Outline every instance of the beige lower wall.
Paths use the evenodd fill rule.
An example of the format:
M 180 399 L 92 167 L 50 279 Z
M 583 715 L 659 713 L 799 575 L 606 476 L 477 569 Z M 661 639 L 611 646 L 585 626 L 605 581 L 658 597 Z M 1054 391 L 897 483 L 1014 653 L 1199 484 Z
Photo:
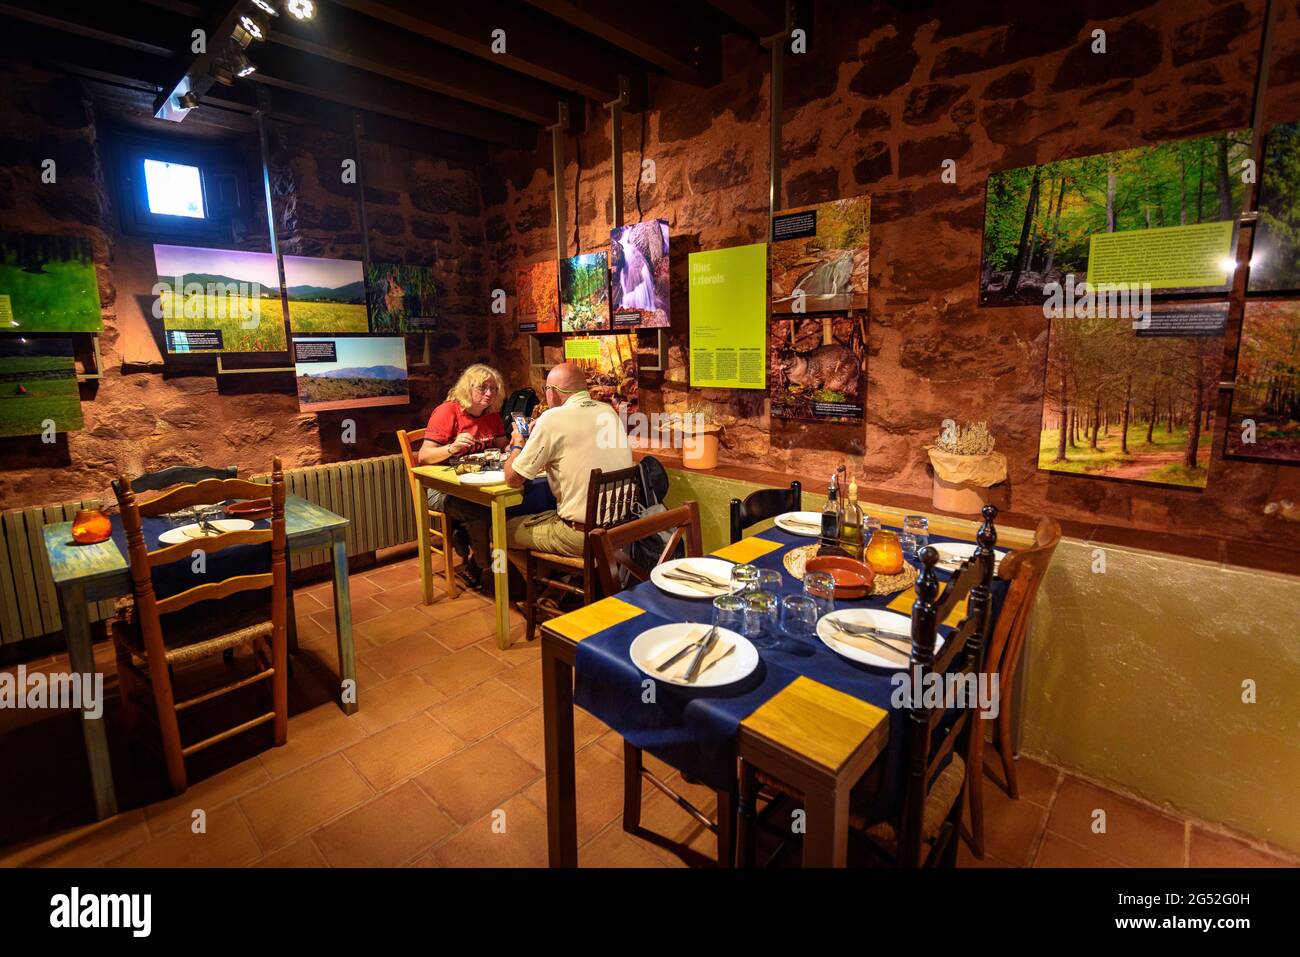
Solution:
M 1063 539 L 1040 591 L 1026 654 L 1021 748 L 1067 768 L 1184 813 L 1224 825 L 1263 841 L 1300 853 L 1300 644 L 1296 610 L 1300 608 L 1300 578 L 1116 546 L 1097 547 L 1077 539 Z M 706 549 L 728 541 L 728 501 L 754 490 L 755 484 L 672 468 L 668 506 L 692 499 L 700 501 Z M 1002 529 L 999 543 L 1013 547 L 1026 541 L 1023 530 Z M 1255 683 L 1255 703 L 1243 702 L 1243 681 Z M 805 508 L 820 508 L 825 496 L 805 494 Z M 899 514 L 895 509 L 867 507 L 886 521 Z M 975 524 L 941 520 L 973 531 Z

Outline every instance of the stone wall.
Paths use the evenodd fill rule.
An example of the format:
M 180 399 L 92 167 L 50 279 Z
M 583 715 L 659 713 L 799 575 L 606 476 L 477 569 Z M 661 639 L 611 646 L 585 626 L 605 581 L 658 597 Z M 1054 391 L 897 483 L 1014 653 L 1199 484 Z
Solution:
M 671 226 L 672 290 L 671 369 L 641 377 L 642 409 L 678 409 L 700 398 L 715 404 L 724 422 L 722 462 L 822 478 L 845 458 L 870 484 L 889 492 L 929 494 L 926 451 L 944 418 L 987 418 L 1011 464 L 1012 505 L 1018 512 L 1044 512 L 1086 523 L 1176 530 L 1231 539 L 1296 545 L 1297 527 L 1264 516 L 1262 506 L 1280 498 L 1300 499 L 1300 469 L 1221 460 L 1227 393 L 1221 394 L 1209 488 L 1200 493 L 1041 472 L 1036 467 L 1047 325 L 1040 308 L 978 308 L 977 300 L 985 179 L 993 171 L 1250 125 L 1263 2 L 1085 0 L 1048 4 L 941 3 L 933 10 L 906 14 L 889 5 L 834 1 L 816 6 L 812 52 L 786 58 L 783 152 L 785 206 L 870 193 L 873 214 L 866 427 L 770 422 L 764 393 L 687 389 L 687 253 L 765 240 L 768 228 L 768 56 L 754 44 L 733 37 L 725 44 L 724 82 L 705 91 L 666 79 L 652 82 L 648 112 L 623 118 L 626 221 L 664 217 Z M 486 229 L 494 284 L 512 291 L 518 266 L 555 256 L 549 149 L 496 154 L 496 170 L 484 178 Z M 608 113 L 590 111 L 587 132 L 571 141 L 563 177 L 569 205 L 569 254 L 605 248 L 611 223 L 611 168 Z M 1274 48 L 1269 120 L 1296 119 L 1293 104 L 1300 76 L 1300 24 L 1294 4 L 1282 8 Z M 527 342 L 506 323 L 494 324 L 493 352 L 513 378 L 529 376 Z M 1105 29 L 1108 53 L 1091 53 L 1092 31 Z M 956 184 L 940 182 L 944 159 L 957 161 Z M 656 182 L 639 182 L 642 159 L 654 159 Z

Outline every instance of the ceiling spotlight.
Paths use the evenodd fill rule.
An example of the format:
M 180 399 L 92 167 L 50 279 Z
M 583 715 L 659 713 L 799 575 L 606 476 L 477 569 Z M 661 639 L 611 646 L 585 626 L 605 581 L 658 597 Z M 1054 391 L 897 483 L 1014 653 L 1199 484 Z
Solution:
M 196 108 L 199 104 L 199 97 L 194 91 L 187 91 L 178 98 L 178 103 L 179 107 L 186 110 Z
M 265 38 L 265 32 L 258 22 L 248 15 L 240 16 L 239 25 L 252 39 L 261 40 Z
M 247 77 L 256 72 L 257 68 L 255 64 L 244 54 L 242 50 L 236 46 L 232 47 L 230 59 L 231 59 L 234 75 L 241 78 Z
M 267 0 L 252 0 L 253 5 L 260 9 L 268 15 L 274 17 L 279 15 L 278 10 Z
M 313 0 L 288 0 L 287 5 L 287 9 L 290 14 L 297 19 L 304 21 L 313 19 L 316 12 L 316 7 Z

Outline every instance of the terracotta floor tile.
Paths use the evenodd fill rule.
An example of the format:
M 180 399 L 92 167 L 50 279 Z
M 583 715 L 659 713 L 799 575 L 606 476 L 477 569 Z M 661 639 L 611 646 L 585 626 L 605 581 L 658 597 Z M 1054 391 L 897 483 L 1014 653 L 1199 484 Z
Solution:
M 507 685 L 536 705 L 540 705 L 542 701 L 541 666 L 540 657 L 536 657 L 521 664 L 498 676 L 498 680 Z
M 377 601 L 391 609 L 406 609 L 423 604 L 423 587 L 417 575 L 415 580 L 380 592 L 374 596 Z M 441 588 L 435 580 L 434 591 L 434 602 L 442 600 L 446 595 L 444 579 Z
M 442 623 L 469 613 L 481 611 L 492 607 L 490 601 L 475 592 L 465 591 L 460 593 L 453 599 L 444 599 L 427 606 L 421 605 L 417 606 L 417 610 L 433 622 Z
M 454 820 L 463 825 L 473 821 L 499 806 L 512 795 L 540 777 L 541 770 L 525 760 L 495 738 L 489 737 L 426 770 L 414 778 Z
M 612 868 L 659 868 L 667 866 L 665 861 L 650 850 L 646 844 L 623 830 L 619 822 L 614 822 L 579 849 L 579 859 L 583 867 Z
M 324 611 L 304 612 L 301 607 L 297 609 L 296 622 L 299 644 L 300 646 L 313 644 L 320 645 L 332 644 L 336 643 L 334 624 L 332 613 L 328 617 L 328 625 L 321 624 L 325 617 L 318 620 L 315 615 L 325 616 Z
M 227 804 L 206 812 L 205 830 L 197 834 L 193 828 L 197 821 L 172 828 L 147 843 L 109 861 L 109 866 L 126 867 L 229 867 L 250 864 L 261 857 L 262 852 L 240 809 L 234 804 Z
M 365 577 L 368 582 L 385 591 L 389 591 L 409 585 L 413 582 L 418 586 L 420 582 L 418 559 L 408 559 L 400 562 L 387 565 L 381 570 L 369 572 Z
M 304 616 L 312 614 L 332 606 L 332 603 L 328 605 L 323 602 L 312 589 L 295 589 L 293 599 L 295 612 L 299 616 Z M 352 582 L 350 580 L 350 591 Z
M 310 836 L 305 836 L 281 849 L 266 856 L 257 862 L 255 866 L 267 868 L 315 868 L 329 866 Z
M 611 755 L 604 749 L 593 745 L 578 751 L 575 760 L 577 811 L 577 836 L 580 845 L 592 838 L 610 822 L 621 816 L 623 807 L 623 765 L 621 760 Z M 528 799 L 542 808 L 546 808 L 546 783 L 543 777 L 523 792 Z
M 291 717 L 287 742 L 283 747 L 273 747 L 259 753 L 258 760 L 272 778 L 280 777 L 358 741 L 366 735 L 366 729 L 359 719 L 361 712 L 346 716 L 332 700 L 301 714 Z
M 351 601 L 352 611 L 352 622 L 355 635 L 359 624 L 389 613 L 391 611 L 371 597 L 358 599 L 354 596 Z M 334 614 L 331 604 L 330 609 L 312 614 L 311 619 L 333 634 L 335 625 Z
M 1058 769 L 1041 763 L 1024 755 L 1014 761 L 1020 798 L 1046 807 L 1050 805 L 1063 775 Z M 989 758 L 989 751 L 986 755 L 986 766 L 991 766 L 1001 781 L 1001 762 L 996 756 Z M 986 777 L 986 788 L 998 789 L 998 785 Z
M 441 692 L 420 680 L 414 672 L 407 672 L 378 685 L 369 693 L 354 717 L 368 733 L 373 733 L 412 716 L 443 700 L 444 696 Z
M 430 854 L 416 862 L 416 866 L 481 867 L 546 867 L 548 863 L 546 820 L 542 810 L 521 795 L 516 795 L 501 807 L 480 818 L 440 845 Z
M 461 749 L 464 742 L 421 711 L 411 717 L 367 737 L 343 752 L 376 791 L 382 791 Z
M 1102 857 L 1107 857 L 1129 866 L 1180 867 L 1184 865 L 1184 822 L 1152 810 L 1129 799 L 1067 775 L 1052 807 L 1047 828 Z M 1106 833 L 1094 833 L 1092 829 L 1094 813 L 1098 808 L 1106 813 Z
M 511 626 L 511 644 L 504 650 L 497 645 L 495 632 L 487 638 L 480 641 L 477 646 L 511 666 L 516 666 L 522 663 L 540 659 L 540 638 L 531 642 L 525 641 L 523 625 Z
M 358 602 L 371 598 L 383 590 L 381 585 L 368 579 L 363 574 L 351 574 L 349 578 L 349 597 L 355 609 Z M 331 578 L 307 588 L 304 592 L 326 609 L 334 609 L 333 582 Z M 295 603 L 300 592 L 295 589 Z
M 449 648 L 457 650 L 479 643 L 488 638 L 495 640 L 496 626 L 495 612 L 490 605 L 485 608 L 472 610 L 450 619 L 429 623 L 428 631 Z
M 1024 799 L 1017 801 L 1010 799 L 992 781 L 984 780 L 984 839 L 986 852 L 1007 862 L 1013 866 L 1029 866 L 1032 862 L 1037 842 L 1046 825 L 1048 813 L 1045 807 Z M 969 823 L 969 806 L 964 817 Z
M 320 825 L 369 799 L 373 792 L 360 775 L 341 755 L 332 755 L 318 762 L 279 779 L 237 800 L 262 847 L 268 850 L 276 850 Z
M 643 795 L 642 811 L 640 826 L 643 832 L 654 836 L 655 843 L 647 843 L 648 850 L 667 862 L 679 867 L 684 862 L 683 854 L 690 854 L 686 861 L 713 866 L 717 858 L 717 842 L 716 835 L 664 794 L 652 788 Z M 678 775 L 668 779 L 669 786 L 685 796 L 701 811 L 713 820 L 716 810 L 716 797 L 709 789 L 685 784 Z
M 1189 867 L 1255 867 L 1274 868 L 1298 866 L 1296 862 L 1250 845 L 1240 840 L 1193 825 L 1190 833 L 1189 856 Z
M 982 860 L 975 857 L 964 840 L 959 845 L 957 856 L 956 866 L 963 868 L 1007 868 L 1012 866 L 989 853 L 986 846 L 985 856 Z
M 43 837 L 16 848 L 6 849 L 3 859 L 4 866 L 32 866 L 87 867 L 102 865 L 106 861 L 148 841 L 150 837 L 144 812 L 138 809 L 120 813 L 111 818 Z
M 381 646 L 408 635 L 429 630 L 429 621 L 413 609 L 406 608 L 389 611 L 363 622 L 356 623 L 354 630 L 355 637 L 375 646 Z
M 1045 835 L 1033 866 L 1037 868 L 1043 867 L 1060 868 L 1116 868 L 1124 866 L 1111 858 L 1104 856 L 1092 848 L 1081 846 L 1055 833 L 1049 831 Z
M 182 822 L 188 827 L 192 820 L 193 809 L 204 809 L 210 818 L 214 809 L 268 782 L 270 778 L 263 765 L 256 758 L 241 762 L 211 777 L 191 784 L 185 793 L 147 806 L 144 810 L 151 833 L 156 835 Z
M 455 825 L 418 786 L 410 782 L 371 800 L 318 830 L 312 836 L 323 856 L 333 867 L 393 867 L 412 859 L 455 830 Z
M 545 760 L 544 733 L 541 709 L 539 708 L 496 732 L 494 736 L 503 741 L 528 761 L 543 769 Z M 604 724 L 583 710 L 574 708 L 575 749 L 583 748 L 608 730 Z
M 359 661 L 364 662 L 383 678 L 389 678 L 430 663 L 449 654 L 451 650 L 433 638 L 424 630 L 391 641 L 381 646 L 368 648 L 359 654 Z
M 453 732 L 467 741 L 475 741 L 535 707 L 529 700 L 495 679 L 491 679 L 430 708 L 429 712 Z
M 474 646 L 453 653 L 415 670 L 414 674 L 447 697 L 452 697 L 481 683 L 507 669 L 503 663 Z

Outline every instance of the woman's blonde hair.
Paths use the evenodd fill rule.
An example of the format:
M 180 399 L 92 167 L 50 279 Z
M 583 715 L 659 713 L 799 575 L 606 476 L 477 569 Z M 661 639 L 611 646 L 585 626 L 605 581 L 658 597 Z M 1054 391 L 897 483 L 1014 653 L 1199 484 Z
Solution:
M 465 369 L 447 395 L 447 400 L 455 400 L 466 412 L 473 403 L 472 390 L 490 380 L 497 384 L 497 394 L 487 409 L 493 411 L 499 411 L 504 401 L 504 380 L 498 371 L 485 364 L 473 364 Z

